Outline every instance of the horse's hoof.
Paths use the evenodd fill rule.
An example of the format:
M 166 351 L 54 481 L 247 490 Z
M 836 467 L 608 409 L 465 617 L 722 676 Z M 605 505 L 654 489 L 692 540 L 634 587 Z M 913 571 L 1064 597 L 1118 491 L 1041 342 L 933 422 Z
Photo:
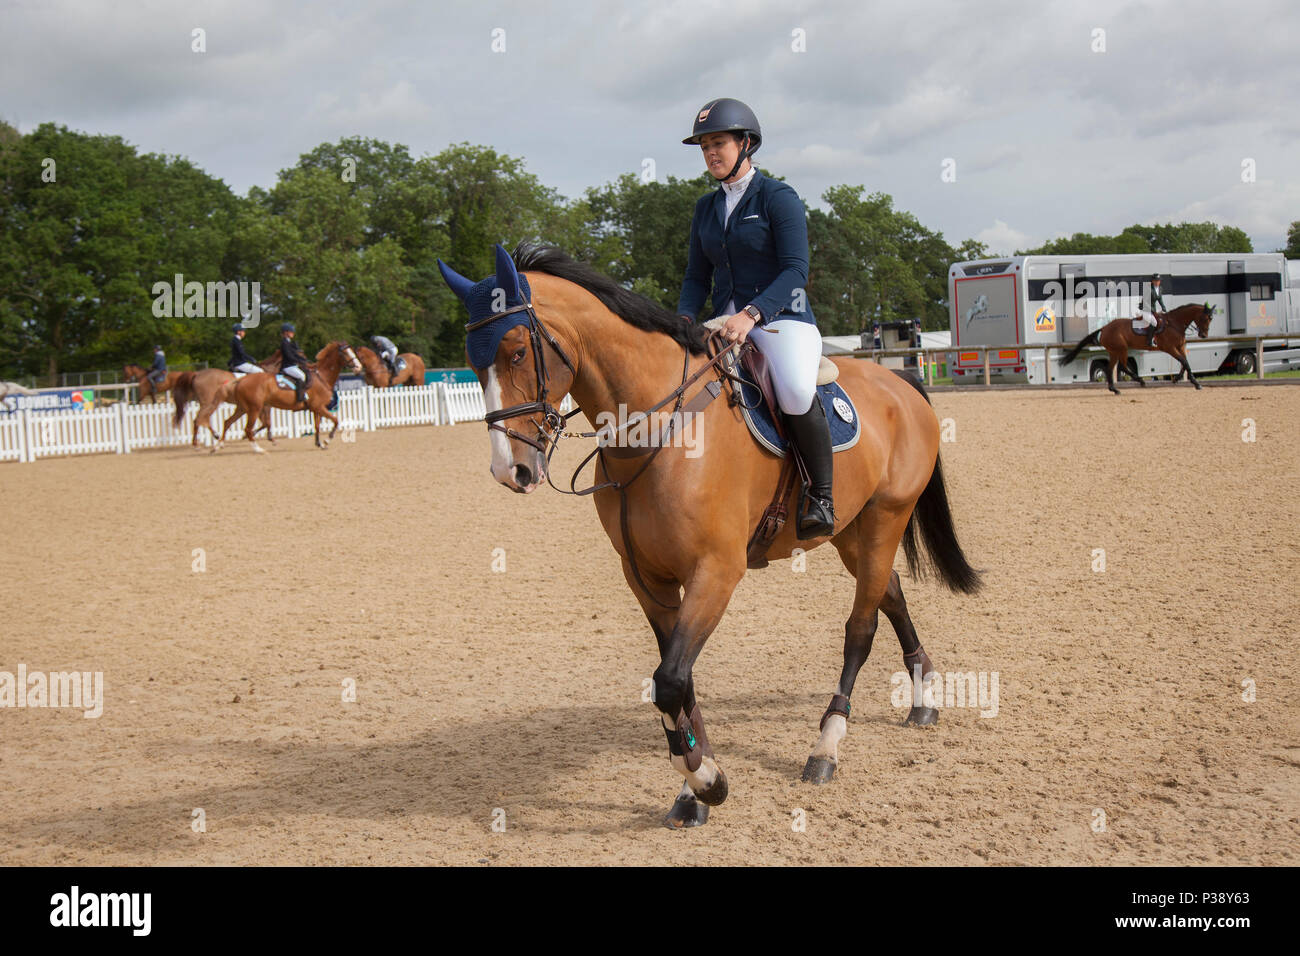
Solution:
M 937 708 L 913 706 L 904 722 L 905 725 L 922 726 L 929 726 L 937 724 L 939 717 Z
M 1118 395 L 1120 394 L 1119 390 L 1114 388 L 1109 389 L 1113 394 Z
M 663 821 L 663 825 L 670 829 L 678 829 L 702 826 L 707 822 L 710 808 L 694 798 L 679 795 Z
M 696 798 L 702 803 L 708 806 L 716 806 L 722 804 L 727 797 L 729 792 L 727 779 L 725 773 L 719 768 L 718 774 L 713 783 L 703 791 L 695 791 Z
M 810 756 L 802 773 L 802 781 L 819 785 L 828 783 L 832 780 L 836 766 L 835 760 L 822 756 Z

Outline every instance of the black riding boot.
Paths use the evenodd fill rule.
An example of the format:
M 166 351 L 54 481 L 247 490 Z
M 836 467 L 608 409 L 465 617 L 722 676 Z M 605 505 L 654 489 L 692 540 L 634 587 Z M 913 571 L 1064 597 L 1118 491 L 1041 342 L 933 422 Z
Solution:
M 306 407 L 307 398 L 306 391 L 306 383 L 295 380 L 295 386 L 296 402 L 302 404 Z
M 790 437 L 799 450 L 809 474 L 810 485 L 806 491 L 804 512 L 797 517 L 797 538 L 803 540 L 830 535 L 834 531 L 832 447 L 828 423 L 820 398 L 815 396 L 808 412 L 800 416 L 784 416 Z

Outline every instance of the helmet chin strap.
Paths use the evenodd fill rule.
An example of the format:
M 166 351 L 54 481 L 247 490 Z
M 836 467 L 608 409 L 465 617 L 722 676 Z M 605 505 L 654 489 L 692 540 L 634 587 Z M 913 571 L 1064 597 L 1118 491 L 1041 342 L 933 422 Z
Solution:
M 738 172 L 742 164 L 751 156 L 754 150 L 747 147 L 751 140 L 751 136 L 747 133 L 744 138 L 744 146 L 739 153 L 737 161 L 729 173 L 723 177 L 718 178 L 720 182 L 724 182 L 733 178 Z

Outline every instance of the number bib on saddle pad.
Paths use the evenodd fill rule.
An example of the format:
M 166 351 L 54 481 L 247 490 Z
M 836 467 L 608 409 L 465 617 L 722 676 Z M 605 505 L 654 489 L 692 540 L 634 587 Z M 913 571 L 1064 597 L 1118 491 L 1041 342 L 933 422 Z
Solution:
M 831 439 L 834 453 L 856 446 L 860 436 L 860 426 L 858 413 L 849 396 L 837 382 L 817 387 L 816 392 L 821 402 L 830 426 Z M 779 457 L 784 457 L 788 443 L 786 439 L 778 435 L 776 427 L 758 389 L 747 381 L 741 385 L 744 404 L 757 407 L 743 409 L 744 419 L 751 433 L 760 445 Z

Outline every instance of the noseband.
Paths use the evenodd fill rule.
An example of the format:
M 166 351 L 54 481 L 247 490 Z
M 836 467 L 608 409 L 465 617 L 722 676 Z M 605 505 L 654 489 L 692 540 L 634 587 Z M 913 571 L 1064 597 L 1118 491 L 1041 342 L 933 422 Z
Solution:
M 531 302 L 527 302 L 467 324 L 468 333 L 512 314 L 525 311 L 528 316 L 528 327 L 538 386 L 538 398 L 534 400 L 487 413 L 484 418 L 489 430 L 497 430 L 512 438 L 517 439 L 537 449 L 544 455 L 548 455 L 548 445 L 556 440 L 568 417 L 548 402 L 549 388 L 549 377 L 541 346 L 542 338 L 554 349 L 572 375 L 576 373 L 573 363 L 555 338 L 537 317 Z M 540 424 L 534 422 L 538 430 L 537 438 L 530 438 L 500 423 L 511 418 L 534 415 L 541 412 L 543 418 Z M 570 415 L 578 413 L 576 408 Z

